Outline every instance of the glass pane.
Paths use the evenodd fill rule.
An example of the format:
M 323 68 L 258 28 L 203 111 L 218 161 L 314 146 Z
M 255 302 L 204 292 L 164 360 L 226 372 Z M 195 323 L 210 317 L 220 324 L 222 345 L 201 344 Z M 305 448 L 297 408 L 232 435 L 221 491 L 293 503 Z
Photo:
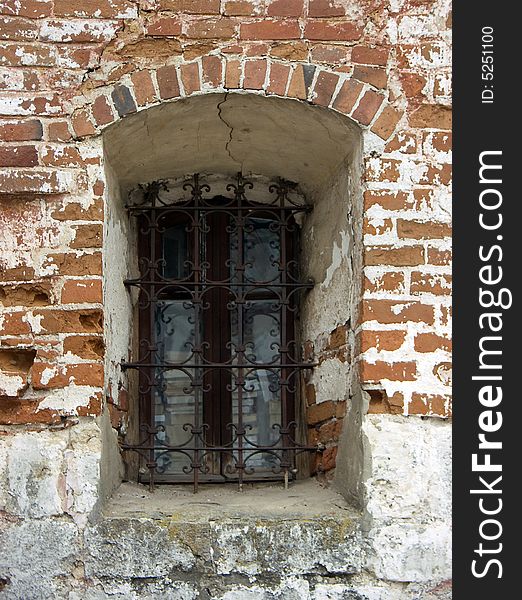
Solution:
M 192 447 L 190 428 L 187 432 L 183 427 L 186 424 L 195 425 L 195 400 L 192 382 L 196 370 L 190 367 L 184 370 L 160 367 L 156 368 L 155 425 L 163 425 L 166 431 L 158 433 L 158 440 L 166 445 L 177 446 L 185 444 Z M 179 364 L 193 361 L 192 350 L 195 340 L 194 309 L 188 300 L 170 300 L 157 303 L 156 316 L 156 323 L 158 354 L 157 363 Z M 190 457 L 182 453 L 167 453 L 157 452 L 158 473 L 173 472 L 181 473 L 184 466 L 190 466 Z M 199 408 L 200 418 L 202 414 L 202 407 Z
M 270 225 L 275 223 L 272 219 L 256 217 L 248 217 L 243 232 L 244 256 L 245 270 L 244 275 L 245 281 L 251 283 L 279 283 L 280 240 L 278 230 L 272 230 Z M 237 231 L 231 235 L 230 251 L 231 255 L 232 281 L 237 282 L 237 275 L 234 271 L 235 267 L 241 263 L 241 258 L 238 254 L 238 240 Z
M 253 443 L 244 447 L 251 449 L 253 444 L 266 446 L 275 444 L 279 438 L 279 430 L 273 428 L 273 424 L 281 424 L 281 396 L 279 383 L 280 368 L 263 369 L 249 366 L 244 369 L 245 383 L 242 389 L 242 412 L 243 423 L 247 429 L 247 439 Z M 273 300 L 263 301 L 251 301 L 244 311 L 244 340 L 247 350 L 247 359 L 250 363 L 263 364 L 276 362 L 281 340 L 279 310 L 273 310 Z M 252 456 L 247 461 L 247 466 L 254 467 L 257 471 L 270 469 L 278 463 L 273 457 L 266 453 L 254 454 L 246 452 L 246 456 Z M 234 423 L 238 422 L 240 409 L 238 390 L 232 393 L 232 418 Z M 238 345 L 237 314 L 232 317 L 232 341 Z
M 188 266 L 186 262 L 188 258 L 187 249 L 187 234 L 185 224 L 178 224 L 165 230 L 163 234 L 163 258 L 165 262 L 163 270 L 163 277 L 169 279 L 184 279 L 188 274 Z

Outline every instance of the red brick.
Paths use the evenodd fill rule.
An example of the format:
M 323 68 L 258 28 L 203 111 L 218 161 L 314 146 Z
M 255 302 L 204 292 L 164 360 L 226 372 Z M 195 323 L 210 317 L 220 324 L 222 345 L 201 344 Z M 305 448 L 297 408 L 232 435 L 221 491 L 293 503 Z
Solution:
M 103 387 L 103 365 L 98 363 L 86 363 L 65 366 L 42 363 L 36 363 L 33 368 L 32 373 L 32 385 L 34 389 L 43 389 L 64 388 L 74 382 L 75 385 L 85 385 L 99 387 Z
M 311 50 L 311 54 L 312 62 L 325 63 L 335 65 L 339 65 L 348 61 L 349 55 L 348 49 L 342 46 L 320 44 L 315 46 Z
M 318 75 L 315 83 L 313 99 L 313 103 L 322 106 L 329 106 L 339 79 L 338 75 L 324 71 L 321 71 Z
M 97 97 L 92 106 L 92 113 L 97 125 L 106 125 L 113 122 L 115 118 L 110 105 L 106 96 L 102 95 Z
M 226 0 L 224 4 L 224 14 L 228 16 L 252 16 L 256 14 L 256 5 L 252 1 L 246 0 Z
M 338 0 L 309 0 L 308 17 L 332 17 L 343 16 L 345 15 L 345 11 L 344 7 L 339 5 L 340 4 Z
M 404 406 L 404 398 L 403 394 L 399 392 L 395 392 L 392 396 L 388 396 L 383 390 L 367 390 L 367 392 L 370 396 L 370 400 L 368 410 L 368 414 L 402 414 Z
M 368 83 L 373 86 L 380 89 L 385 89 L 387 85 L 387 75 L 385 69 L 379 67 L 367 66 L 355 66 L 353 73 L 353 78 L 360 81 Z
M 363 225 L 363 234 L 376 235 L 382 235 L 393 230 L 393 221 L 390 219 L 384 219 L 380 218 L 374 219 L 368 218 L 364 218 Z
M 452 349 L 452 341 L 445 337 L 432 333 L 420 333 L 415 336 L 414 343 L 414 347 L 417 352 L 426 353 L 434 352 L 438 350 L 442 350 L 450 353 Z
M 399 132 L 391 138 L 385 146 L 384 152 L 387 153 L 398 151 L 404 154 L 415 154 L 417 151 L 417 135 L 404 132 Z M 387 130 L 378 131 L 378 128 L 382 125 L 378 123 L 381 119 L 380 115 L 372 127 L 372 131 L 376 133 L 381 137 L 385 136 L 388 132 Z
M 237 60 L 231 60 L 226 62 L 225 81 L 225 87 L 228 89 L 237 89 L 240 87 L 241 63 Z
M 330 400 L 322 402 L 313 404 L 308 407 L 307 414 L 307 423 L 310 425 L 314 425 L 332 418 L 336 416 L 336 403 Z
M 364 191 L 364 206 L 366 211 L 373 206 L 377 205 L 387 210 L 404 210 L 409 208 L 408 195 L 402 191 L 391 192 L 385 191 Z
M 353 63 L 370 65 L 381 66 L 386 66 L 388 59 L 389 53 L 388 49 L 379 47 L 355 46 L 352 50 L 351 59 Z
M 375 246 L 366 248 L 365 257 L 365 263 L 367 266 L 380 265 L 407 266 L 412 266 L 419 265 L 424 263 L 424 249 L 420 246 L 407 246 L 396 248 L 392 246 Z
M 37 43 L 22 43 L 14 44 L 0 43 L 0 63 L 4 66 L 9 66 L 18 67 L 22 66 L 41 67 L 52 67 L 56 66 L 56 51 L 54 47 L 48 45 Z
M 18 285 L 6 285 L 0 286 L 0 301 L 4 307 L 21 306 L 29 307 L 40 306 L 47 306 L 52 303 L 51 296 L 52 296 L 51 285 L 49 282 L 41 282 L 37 283 L 26 283 Z
M 292 73 L 288 90 L 288 96 L 293 98 L 306 99 L 308 95 L 309 88 L 312 82 L 314 73 L 314 67 L 310 65 L 297 65 Z
M 358 106 L 353 113 L 353 118 L 363 125 L 369 125 L 382 103 L 384 99 L 381 95 L 371 90 L 367 90 L 366 92 L 359 102 Z
M 332 447 L 326 448 L 322 454 L 320 460 L 317 470 L 320 472 L 326 472 L 331 470 L 335 468 L 336 464 L 336 460 L 338 449 L 337 445 Z
M 318 432 L 318 438 L 317 438 L 319 442 L 325 444 L 338 441 L 342 430 L 343 421 L 334 418 L 320 426 Z
M 143 70 L 132 73 L 131 78 L 134 88 L 134 95 L 139 106 L 141 106 L 154 102 L 157 98 L 150 72 L 146 70 Z
M 367 181 L 388 182 L 398 182 L 401 174 L 400 169 L 401 161 L 395 159 L 385 158 L 380 159 L 374 159 L 367 161 L 366 177 Z
M 261 57 L 265 58 L 268 54 L 269 48 L 269 44 L 265 42 L 260 43 L 254 43 L 248 44 L 244 50 L 245 56 L 250 57 Z
M 365 276 L 364 285 L 364 289 L 369 292 L 394 292 L 403 293 L 405 289 L 404 273 L 400 272 L 388 272 L 375 277 L 370 278 Z
M 68 310 L 55 309 L 51 310 L 43 310 L 33 313 L 37 316 L 42 317 L 41 324 L 43 334 L 69 333 L 102 333 L 103 329 L 102 314 L 100 310 L 94 309 Z
M 309 40 L 326 41 L 355 41 L 361 38 L 363 31 L 359 26 L 353 23 L 344 21 L 343 22 L 335 21 L 309 21 L 305 27 L 304 37 Z
M 103 394 L 100 392 L 94 394 L 90 397 L 89 402 L 87 406 L 80 406 L 76 407 L 76 414 L 79 416 L 88 416 L 93 417 L 100 416 L 103 412 L 103 401 L 102 403 Z
M 423 104 L 413 111 L 409 118 L 410 126 L 418 128 L 430 128 L 442 130 L 452 130 L 452 113 L 451 108 L 442 105 L 430 104 Z
M 197 39 L 227 39 L 234 36 L 236 29 L 236 21 L 228 18 L 223 18 L 219 19 L 204 19 L 190 22 L 188 26 L 186 34 L 188 38 Z
M 179 85 L 175 65 L 158 68 L 157 73 L 157 78 L 159 89 L 161 99 L 168 99 L 181 96 L 180 95 Z
M 45 261 L 47 266 L 56 265 L 57 269 L 56 274 L 61 275 L 81 276 L 92 275 L 101 275 L 102 267 L 102 259 L 101 252 L 88 253 L 90 254 L 64 253 L 55 253 L 48 254 Z
M 202 59 L 202 64 L 203 82 L 215 88 L 221 86 L 222 80 L 222 63 L 221 59 L 217 56 L 204 56 Z
M 271 0 L 267 8 L 267 15 L 277 17 L 301 17 L 304 11 L 304 0 Z
M 182 12 L 190 14 L 220 14 L 220 0 L 160 0 L 160 8 L 163 10 L 167 10 L 177 12 Z
M 363 321 L 376 321 L 382 324 L 392 323 L 423 322 L 429 324 L 433 324 L 434 320 L 434 311 L 433 306 L 423 304 L 418 301 L 404 302 L 393 300 L 381 300 L 373 299 L 363 301 L 362 318 Z
M 438 295 L 447 295 L 451 294 L 451 285 L 452 279 L 450 275 L 429 273 L 424 273 L 416 271 L 412 273 L 411 278 L 410 293 L 414 295 L 425 293 L 430 293 Z
M 65 304 L 88 303 L 100 303 L 103 301 L 102 294 L 102 287 L 101 280 L 97 279 L 91 280 L 87 279 L 71 280 L 66 280 L 62 289 L 61 298 L 61 302 Z
M 435 151 L 447 153 L 451 151 L 452 147 L 452 132 L 432 132 L 424 134 L 423 139 L 423 144 L 429 151 L 432 147 Z
M 427 394 L 413 392 L 411 400 L 408 405 L 408 414 L 427 415 L 435 415 L 445 417 L 451 417 L 451 397 L 447 396 Z
M 0 280 L 4 282 L 11 281 L 28 281 L 34 278 L 34 268 L 24 265 L 12 268 L 6 268 L 0 262 Z
M 53 0 L 23 0 L 23 3 L 19 0 L 3 0 L 0 4 L 0 14 L 13 15 L 35 19 L 50 16 L 53 8 Z
M 90 220 L 99 221 L 103 220 L 103 201 L 99 200 L 93 202 L 87 207 L 75 202 L 68 203 L 53 211 L 51 215 L 54 219 L 61 221 L 72 220 Z
M 422 98 L 423 96 L 422 90 L 423 90 L 427 82 L 425 77 L 416 73 L 401 73 L 400 76 L 402 87 L 404 93 L 407 98 Z
M 451 225 L 444 223 L 439 223 L 431 221 L 427 222 L 412 221 L 401 219 L 397 220 L 397 230 L 399 238 L 408 239 L 436 239 L 448 237 L 451 237 Z
M 161 17 L 148 23 L 146 27 L 146 34 L 150 36 L 159 37 L 165 37 L 180 36 L 182 29 L 182 25 L 181 20 L 177 17 Z
M 76 137 L 80 138 L 93 135 L 96 133 L 96 129 L 92 121 L 92 115 L 88 109 L 79 109 L 74 112 L 72 116 L 72 124 Z
M 352 80 L 346 80 L 343 84 L 336 97 L 333 104 L 333 108 L 345 114 L 350 114 L 364 86 L 360 83 Z
M 281 96 L 285 95 L 286 88 L 290 71 L 290 66 L 277 63 L 271 63 L 270 70 L 270 80 L 267 89 L 267 93 Z
M 429 164 L 427 169 L 418 182 L 421 185 L 449 185 L 452 180 L 452 165 L 448 163 L 444 164 L 438 165 Z
M 361 330 L 361 352 L 365 352 L 373 347 L 378 351 L 394 351 L 399 349 L 404 344 L 406 335 L 406 331 L 402 330 L 383 330 L 381 331 Z
M 63 344 L 63 350 L 64 354 L 70 353 L 80 358 L 88 360 L 98 360 L 104 357 L 104 346 L 103 337 L 100 335 L 73 335 L 65 337 Z
M 41 148 L 41 160 L 44 165 L 49 166 L 55 166 L 72 167 L 83 166 L 87 164 L 99 164 L 99 159 L 94 157 L 87 160 L 83 159 L 77 147 L 73 146 L 45 146 Z
M 366 361 L 361 361 L 361 379 L 365 382 L 378 382 L 383 380 L 398 381 L 413 381 L 417 379 L 416 370 L 416 362 L 401 362 L 389 363 L 382 361 L 377 361 L 374 363 L 369 363 Z
M 195 92 L 200 90 L 201 84 L 200 86 L 199 67 L 197 63 L 192 63 L 188 64 L 183 64 L 180 69 L 181 73 L 181 78 L 184 88 L 186 96 Z
M 60 415 L 55 411 L 48 409 L 39 409 L 39 401 L 9 399 L 3 402 L 4 398 L 0 398 L 2 401 L 0 405 L 0 424 L 5 425 L 37 424 L 45 424 L 47 425 L 61 423 Z
M 83 224 L 74 226 L 73 228 L 75 232 L 75 237 L 70 244 L 70 248 L 100 248 L 102 245 L 102 224 Z
M 2 320 L 0 320 L 0 335 L 22 335 L 31 333 L 31 329 L 29 324 L 24 319 L 26 316 L 26 311 L 20 312 L 8 312 L 4 311 L 2 315 Z
M 37 120 L 27 120 L 29 121 L 6 122 L 0 123 L 0 140 L 5 141 L 26 141 L 41 140 L 43 136 L 43 129 L 41 121 Z
M 28 167 L 38 165 L 38 153 L 36 147 L 31 145 L 21 145 L 19 146 L 8 146 L 0 147 L 0 167 Z
M 73 138 L 67 122 L 65 121 L 53 121 L 49 123 L 47 131 L 47 138 L 51 141 L 69 141 Z
M 294 41 L 290 42 L 282 42 L 270 45 L 269 50 L 270 56 L 284 60 L 295 61 L 307 61 L 308 57 L 308 48 L 306 43 L 299 41 Z
M 54 16 L 69 16 L 99 18 L 115 18 L 132 17 L 136 15 L 136 3 L 131 0 L 81 0 L 80 2 L 68 0 L 54 0 Z
M 245 63 L 244 68 L 244 74 L 243 89 L 254 89 L 259 90 L 263 89 L 266 74 L 267 66 L 266 60 L 250 60 Z
M 402 113 L 390 106 L 386 106 L 382 111 L 370 129 L 384 140 L 388 139 L 394 131 L 402 115 Z
M 452 254 L 451 250 L 440 249 L 431 247 L 428 247 L 427 264 L 435 265 L 439 265 L 443 266 L 450 265 L 452 260 Z
M 121 410 L 114 405 L 110 403 L 108 405 L 109 414 L 112 427 L 117 430 L 122 426 L 125 421 L 127 416 L 126 412 Z
M 36 171 L 28 169 L 17 169 L 13 170 L 0 171 L 0 194 L 4 194 L 17 195 L 21 194 L 25 195 L 46 194 L 62 194 L 70 191 L 67 181 L 59 178 L 56 171 Z
M 37 39 L 39 27 L 37 22 L 31 20 L 14 17 L 0 17 L 0 40 L 26 41 Z
M 302 35 L 297 21 L 287 20 L 272 20 L 266 19 L 266 20 L 248 23 L 242 23 L 240 30 L 240 39 L 251 40 L 278 40 L 299 39 Z

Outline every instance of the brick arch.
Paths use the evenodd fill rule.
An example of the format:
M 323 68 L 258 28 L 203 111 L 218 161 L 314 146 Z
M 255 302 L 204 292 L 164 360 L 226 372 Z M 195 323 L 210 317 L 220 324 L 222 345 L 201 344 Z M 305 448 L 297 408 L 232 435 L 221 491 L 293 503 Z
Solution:
M 71 117 L 74 133 L 77 139 L 97 135 L 113 123 L 129 115 L 162 103 L 213 92 L 245 92 L 304 101 L 309 104 L 328 108 L 348 117 L 365 130 L 369 130 L 385 141 L 391 138 L 402 114 L 387 101 L 387 91 L 379 91 L 349 74 L 309 63 L 275 60 L 267 58 L 244 59 L 230 58 L 215 54 L 207 54 L 195 60 L 178 62 L 155 68 L 137 70 L 121 77 L 119 81 L 102 87 L 86 96 L 77 97 L 72 100 L 73 111 Z

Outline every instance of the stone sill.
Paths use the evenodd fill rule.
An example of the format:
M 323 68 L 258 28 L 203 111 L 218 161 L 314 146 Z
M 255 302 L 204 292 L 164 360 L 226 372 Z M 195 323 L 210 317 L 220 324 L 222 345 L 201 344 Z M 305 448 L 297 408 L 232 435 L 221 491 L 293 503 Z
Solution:
M 144 486 L 128 483 L 122 485 L 105 508 L 98 522 L 88 527 L 85 538 L 87 554 L 85 567 L 87 576 L 106 578 L 178 577 L 183 573 L 259 576 L 284 575 L 349 575 L 361 571 L 363 542 L 360 530 L 361 517 L 337 492 L 321 487 L 314 479 L 293 483 L 287 491 L 281 485 L 261 484 L 246 486 L 242 493 L 232 486 L 210 485 L 202 486 L 199 494 L 193 494 L 190 487 L 176 486 L 159 486 L 152 495 Z

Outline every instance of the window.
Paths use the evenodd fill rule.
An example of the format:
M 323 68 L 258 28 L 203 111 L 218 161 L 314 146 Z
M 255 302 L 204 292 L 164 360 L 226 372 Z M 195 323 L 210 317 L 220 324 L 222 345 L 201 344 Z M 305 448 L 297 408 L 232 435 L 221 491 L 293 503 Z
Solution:
M 239 174 L 234 182 L 226 185 L 227 195 L 212 196 L 209 184 L 201 183 L 198 174 L 182 186 L 190 198 L 173 201 L 166 182 L 156 182 L 143 187 L 142 200 L 127 207 L 137 221 L 140 276 L 125 283 L 139 289 L 139 360 L 122 366 L 139 371 L 139 402 L 141 439 L 138 444 L 126 444 L 123 449 L 137 451 L 142 458 L 141 481 L 176 482 L 210 482 L 263 480 L 295 478 L 297 471 L 297 455 L 317 448 L 299 444 L 295 416 L 301 370 L 313 366 L 303 361 L 296 337 L 295 317 L 299 304 L 299 294 L 314 284 L 298 280 L 296 215 L 310 210 L 310 206 L 290 201 L 291 185 L 283 181 L 268 187 L 264 202 L 252 202 L 246 197 L 254 185 Z

